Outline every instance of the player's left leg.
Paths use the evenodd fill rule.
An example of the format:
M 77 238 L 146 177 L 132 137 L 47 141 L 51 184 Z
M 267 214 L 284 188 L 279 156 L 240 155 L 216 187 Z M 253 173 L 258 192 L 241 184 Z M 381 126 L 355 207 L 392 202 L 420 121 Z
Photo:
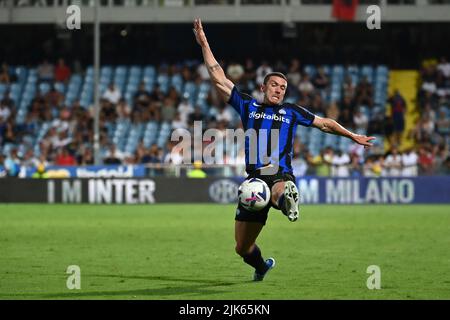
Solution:
M 235 246 L 236 253 L 242 257 L 244 261 L 255 269 L 254 278 L 255 281 L 262 281 L 269 270 L 275 266 L 275 260 L 271 258 L 264 260 L 262 256 L 261 251 L 257 245 L 256 240 L 262 229 L 264 224 L 260 222 L 252 222 L 235 220 L 235 232 L 236 248 Z
M 276 182 L 273 186 L 271 190 L 271 200 L 275 208 L 280 209 L 288 218 L 292 222 L 296 221 L 299 216 L 299 195 L 298 190 L 294 182 L 290 180 L 286 181 L 282 181 Z

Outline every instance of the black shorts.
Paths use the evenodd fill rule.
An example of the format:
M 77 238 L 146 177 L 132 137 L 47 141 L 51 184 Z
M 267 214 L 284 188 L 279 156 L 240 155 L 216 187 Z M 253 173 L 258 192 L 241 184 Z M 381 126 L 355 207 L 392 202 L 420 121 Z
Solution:
M 259 211 L 252 211 L 245 209 L 239 202 L 236 212 L 235 220 L 237 221 L 256 222 L 261 222 L 264 226 L 268 217 L 268 213 L 271 207 L 280 210 L 279 208 L 273 205 L 270 200 L 266 207 Z M 273 175 L 262 175 L 260 171 L 258 170 L 250 173 L 246 180 L 253 178 L 258 178 L 266 182 L 270 190 L 271 190 L 275 183 L 282 181 L 291 181 L 296 183 L 295 178 L 292 174 L 288 173 L 283 173 L 279 172 Z

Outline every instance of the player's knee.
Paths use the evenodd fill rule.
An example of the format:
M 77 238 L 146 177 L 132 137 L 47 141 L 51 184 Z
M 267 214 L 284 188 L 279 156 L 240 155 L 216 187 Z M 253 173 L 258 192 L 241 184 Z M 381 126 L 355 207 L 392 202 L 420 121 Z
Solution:
M 242 257 L 243 256 L 244 256 L 248 253 L 249 249 L 249 247 L 243 244 L 239 243 L 237 243 L 235 247 L 235 252 Z
M 278 202 L 279 197 L 284 193 L 284 183 L 278 183 L 272 188 L 271 193 L 271 199 L 272 203 L 276 205 Z

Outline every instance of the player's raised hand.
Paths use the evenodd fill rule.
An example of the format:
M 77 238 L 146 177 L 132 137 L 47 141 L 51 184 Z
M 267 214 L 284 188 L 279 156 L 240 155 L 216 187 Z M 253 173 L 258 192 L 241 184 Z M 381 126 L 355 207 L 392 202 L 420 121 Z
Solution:
M 195 35 L 197 43 L 201 46 L 203 47 L 203 46 L 207 45 L 207 41 L 206 36 L 203 30 L 202 24 L 200 18 L 196 18 L 194 21 L 194 26 L 193 31 Z
M 366 147 L 370 147 L 373 146 L 373 143 L 370 142 L 374 140 L 377 138 L 370 136 L 372 137 L 368 137 L 364 135 L 358 135 L 356 134 L 352 136 L 353 141 L 357 143 Z

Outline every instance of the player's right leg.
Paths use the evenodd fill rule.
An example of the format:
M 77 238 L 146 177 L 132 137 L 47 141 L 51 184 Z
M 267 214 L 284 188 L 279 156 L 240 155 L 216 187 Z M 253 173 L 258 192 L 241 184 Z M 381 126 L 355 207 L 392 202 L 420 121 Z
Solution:
M 271 190 L 272 194 L 272 202 L 274 206 L 283 212 L 288 218 L 292 222 L 296 221 L 299 216 L 299 193 L 297 188 L 294 182 L 290 180 L 280 181 L 275 183 Z
M 285 181 L 284 191 L 285 203 L 284 208 L 289 220 L 293 222 L 297 220 L 299 216 L 299 195 L 298 190 L 294 182 L 290 181 Z

